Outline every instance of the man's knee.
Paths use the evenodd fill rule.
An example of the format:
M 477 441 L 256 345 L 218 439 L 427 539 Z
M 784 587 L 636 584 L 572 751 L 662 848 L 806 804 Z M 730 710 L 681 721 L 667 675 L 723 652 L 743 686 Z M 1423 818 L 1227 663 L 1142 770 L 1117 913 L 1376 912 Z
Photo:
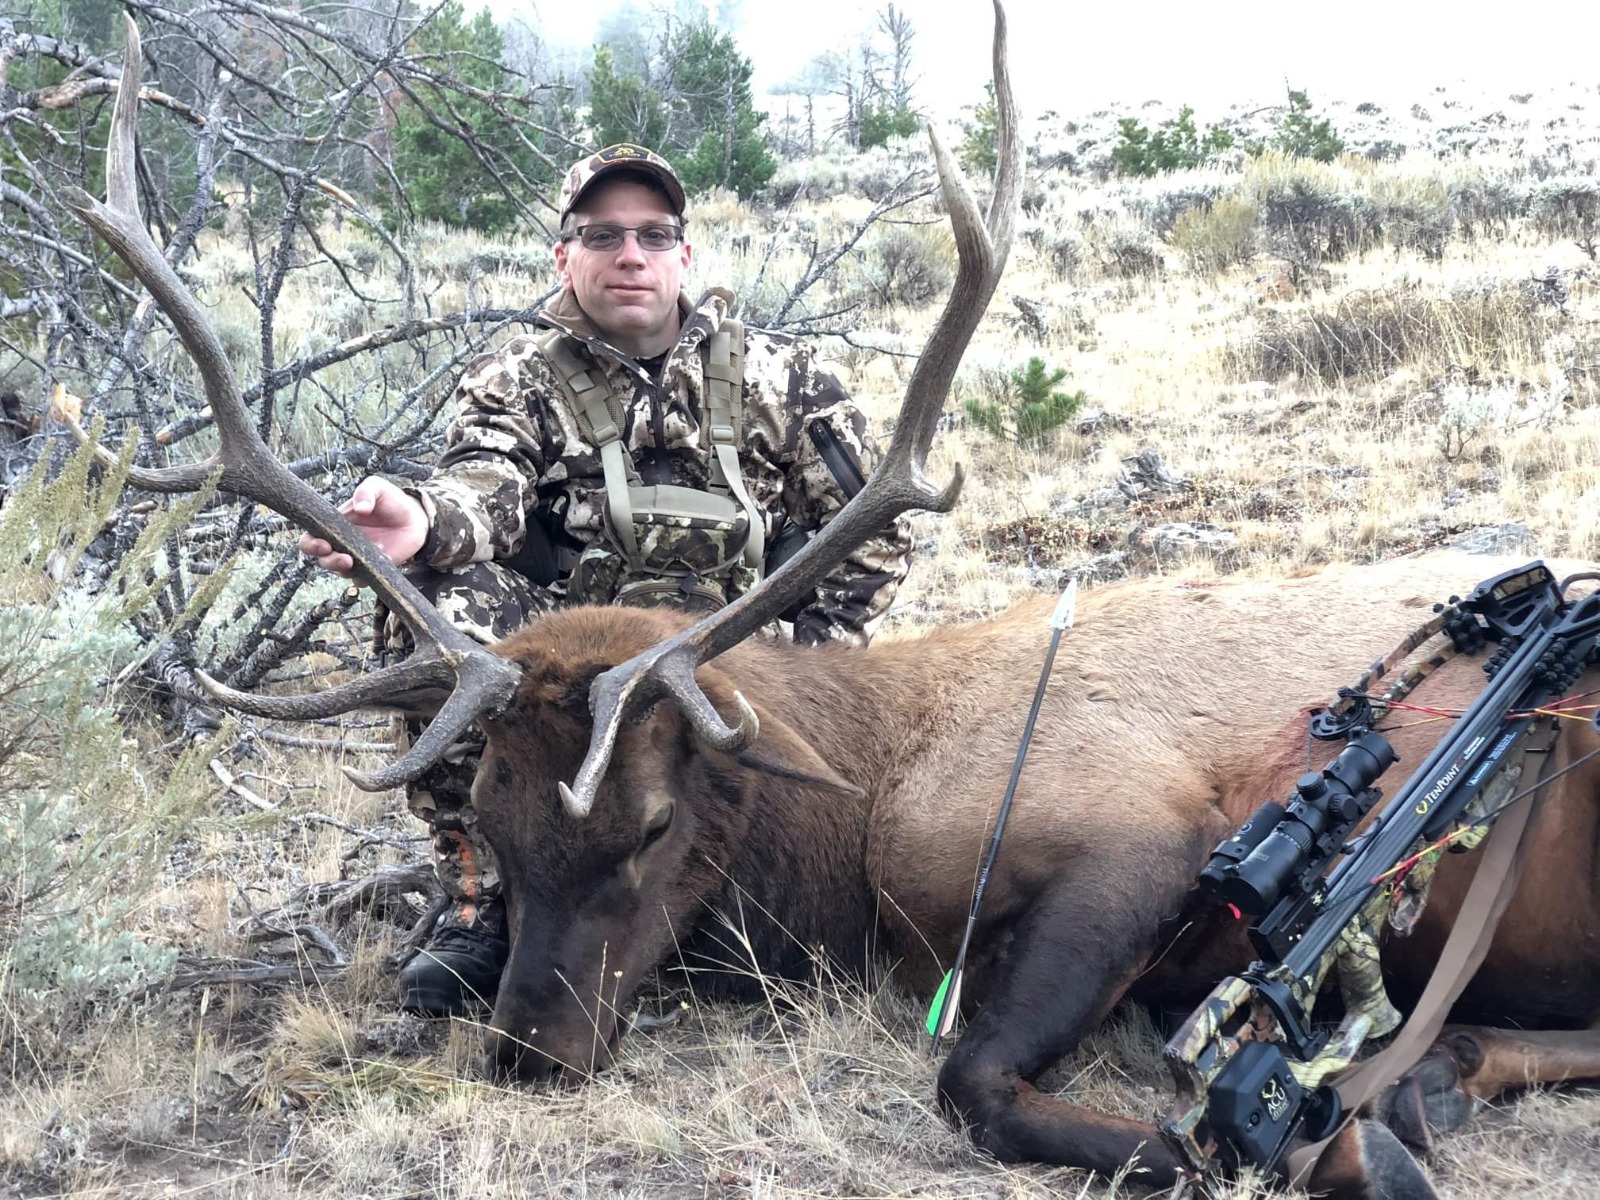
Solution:
M 500 640 L 519 629 L 535 616 L 554 607 L 550 594 L 499 562 L 472 563 L 453 572 L 432 573 L 441 577 L 430 582 L 424 593 L 450 624 L 485 644 Z

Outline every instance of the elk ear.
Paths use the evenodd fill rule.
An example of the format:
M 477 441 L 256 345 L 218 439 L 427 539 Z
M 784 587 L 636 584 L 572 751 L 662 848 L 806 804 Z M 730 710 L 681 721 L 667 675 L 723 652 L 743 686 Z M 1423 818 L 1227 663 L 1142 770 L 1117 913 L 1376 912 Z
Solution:
M 770 713 L 757 708 L 759 732 L 751 744 L 731 755 L 719 753 L 708 748 L 706 752 L 716 759 L 731 759 L 744 767 L 768 775 L 834 791 L 847 796 L 860 797 L 861 790 L 837 773 L 823 757 L 793 728 Z M 725 721 L 737 722 L 739 708 L 731 680 L 715 669 L 702 666 L 696 673 L 696 681 Z

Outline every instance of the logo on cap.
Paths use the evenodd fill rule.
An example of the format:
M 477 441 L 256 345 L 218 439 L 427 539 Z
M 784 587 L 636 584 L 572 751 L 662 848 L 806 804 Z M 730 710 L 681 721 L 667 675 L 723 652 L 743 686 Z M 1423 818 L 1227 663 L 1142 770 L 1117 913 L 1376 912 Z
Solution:
M 651 152 L 635 144 L 621 143 L 607 148 L 599 152 L 596 157 L 600 162 L 605 163 L 621 160 L 650 158 L 655 157 Z

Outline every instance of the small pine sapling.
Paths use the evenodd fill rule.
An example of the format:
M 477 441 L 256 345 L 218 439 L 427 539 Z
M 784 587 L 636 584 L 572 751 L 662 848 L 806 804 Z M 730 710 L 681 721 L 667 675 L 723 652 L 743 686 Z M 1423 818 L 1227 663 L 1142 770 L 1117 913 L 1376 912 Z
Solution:
M 1056 389 L 1068 374 L 1065 368 L 1050 368 L 1041 357 L 1031 357 L 1026 366 L 1011 371 L 991 402 L 969 397 L 964 406 L 970 422 L 996 439 L 1011 441 L 1024 448 L 1036 448 L 1045 444 L 1052 433 L 1073 416 L 1085 402 L 1086 395 L 1083 391 L 1071 392 Z

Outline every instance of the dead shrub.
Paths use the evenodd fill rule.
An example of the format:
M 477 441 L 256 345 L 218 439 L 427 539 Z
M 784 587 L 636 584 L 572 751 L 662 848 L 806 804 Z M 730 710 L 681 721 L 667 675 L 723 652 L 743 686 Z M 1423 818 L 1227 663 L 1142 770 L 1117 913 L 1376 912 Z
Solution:
M 949 292 L 954 278 L 957 256 L 953 240 L 948 231 L 936 226 L 892 226 L 870 242 L 862 275 L 873 306 L 880 309 L 902 305 L 919 309 Z
M 1223 198 L 1224 184 L 1215 181 L 1170 187 L 1151 198 L 1147 209 L 1140 205 L 1141 215 L 1146 216 L 1160 237 L 1171 238 L 1180 222 L 1195 213 L 1208 211 Z
M 1020 236 L 1057 280 L 1065 282 L 1075 280 L 1084 263 L 1087 252 L 1084 238 L 1079 232 L 1056 221 L 1042 221 L 1024 225 Z
M 1252 203 L 1232 197 L 1223 197 L 1214 201 L 1209 207 L 1190 209 L 1178 217 L 1173 227 L 1171 239 L 1173 247 L 1182 254 L 1190 270 L 1199 275 L 1216 275 L 1229 268 L 1249 261 L 1256 251 L 1257 209 Z
M 1250 164 L 1243 188 L 1255 201 L 1265 242 L 1284 258 L 1312 267 L 1341 260 L 1367 247 L 1376 237 L 1365 196 L 1346 189 L 1349 181 L 1336 167 L 1268 152 Z
M 1513 220 L 1527 214 L 1528 196 L 1525 188 L 1511 181 L 1503 179 L 1479 178 L 1454 183 L 1450 188 L 1450 203 L 1462 236 L 1468 239 L 1483 237 L 1508 237 Z
M 1545 180 L 1534 189 L 1529 210 L 1535 228 L 1544 235 L 1553 238 L 1570 238 L 1594 262 L 1600 252 L 1600 185 L 1588 176 L 1569 175 Z
M 1109 275 L 1125 279 L 1153 276 L 1161 273 L 1164 265 L 1160 247 L 1150 230 L 1142 227 L 1130 225 L 1118 225 L 1104 230 L 1096 230 L 1099 256 L 1103 270 Z
M 1292 375 L 1314 377 L 1328 383 L 1360 377 L 1378 378 L 1406 365 L 1439 372 L 1453 365 L 1498 373 L 1520 362 L 1536 360 L 1546 339 L 1554 332 L 1552 314 L 1513 285 L 1497 281 L 1432 298 L 1410 287 L 1356 292 L 1342 298 L 1334 308 L 1290 316 L 1273 312 L 1264 313 L 1256 337 L 1236 353 L 1246 377 L 1276 380 Z
M 1369 223 L 1373 230 L 1381 230 L 1385 239 L 1392 248 L 1414 250 L 1428 260 L 1437 261 L 1443 257 L 1444 248 L 1455 228 L 1456 218 L 1450 194 L 1443 183 L 1435 179 L 1423 178 L 1383 178 L 1374 186 L 1368 199 Z

